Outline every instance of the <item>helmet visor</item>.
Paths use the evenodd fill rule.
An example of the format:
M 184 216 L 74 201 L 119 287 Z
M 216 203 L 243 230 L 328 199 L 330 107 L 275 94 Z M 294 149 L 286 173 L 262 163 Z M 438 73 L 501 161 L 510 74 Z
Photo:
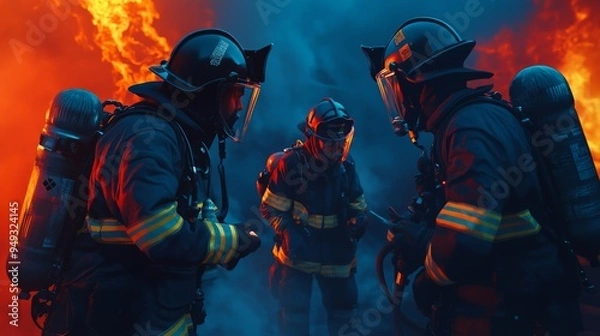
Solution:
M 404 135 L 407 133 L 408 129 L 405 119 L 405 115 L 406 111 L 402 103 L 403 97 L 398 80 L 394 72 L 387 69 L 383 69 L 377 74 L 375 78 L 377 82 L 379 90 L 385 105 L 388 118 L 394 130 L 397 135 Z
M 354 128 L 352 125 L 348 132 L 344 132 L 345 134 L 332 137 L 328 137 L 318 133 L 314 134 L 319 151 L 322 153 L 329 162 L 343 162 L 347 159 L 351 145 L 353 140 L 354 132 Z
M 243 141 L 253 114 L 254 109 L 260 92 L 260 83 L 235 82 L 226 84 L 221 93 L 220 112 L 224 122 L 224 133 L 235 142 L 239 143 Z

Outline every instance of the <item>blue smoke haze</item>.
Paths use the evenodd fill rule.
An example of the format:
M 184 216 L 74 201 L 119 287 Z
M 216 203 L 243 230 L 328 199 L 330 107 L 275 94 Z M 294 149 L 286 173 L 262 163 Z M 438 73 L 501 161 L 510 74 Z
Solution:
M 327 95 L 342 103 L 356 120 L 356 131 L 352 151 L 370 209 L 384 215 L 388 204 L 402 210 L 414 195 L 413 175 L 417 174 L 415 162 L 420 152 L 405 138 L 397 138 L 393 134 L 375 83 L 369 76 L 368 65 L 359 45 L 384 45 L 401 23 L 414 16 L 429 16 L 441 18 L 453 23 L 463 38 L 483 40 L 493 35 L 502 27 L 522 23 L 532 11 L 531 1 L 470 1 L 420 1 L 299 0 L 219 1 L 213 0 L 210 5 L 216 12 L 216 26 L 230 32 L 247 48 L 257 49 L 269 43 L 274 43 L 267 70 L 267 76 L 244 144 L 229 144 L 226 165 L 231 203 L 229 222 L 257 218 L 256 208 L 260 202 L 255 190 L 255 179 L 270 154 L 292 144 L 297 138 L 304 139 L 296 126 L 305 116 L 309 108 Z M 276 335 L 276 306 L 267 289 L 268 268 L 271 263 L 272 232 L 267 227 L 262 234 L 263 244 L 260 250 L 244 260 L 231 272 L 219 271 L 219 275 L 207 288 L 207 322 L 199 330 L 200 335 Z M 348 329 L 347 335 L 388 335 L 392 333 L 391 314 L 381 313 L 378 319 L 373 309 L 383 307 L 374 269 L 374 259 L 385 238 L 385 227 L 372 217 L 368 233 L 359 246 L 359 267 L 357 277 L 359 285 L 359 318 L 365 329 Z M 320 294 L 315 286 L 313 293 L 312 325 L 313 335 L 325 335 L 325 312 L 320 306 Z M 431 138 L 425 134 L 421 142 L 428 145 Z M 177 5 L 173 10 L 185 11 L 185 6 Z M 416 321 L 423 323 L 413 311 Z M 218 155 L 213 149 L 215 163 Z

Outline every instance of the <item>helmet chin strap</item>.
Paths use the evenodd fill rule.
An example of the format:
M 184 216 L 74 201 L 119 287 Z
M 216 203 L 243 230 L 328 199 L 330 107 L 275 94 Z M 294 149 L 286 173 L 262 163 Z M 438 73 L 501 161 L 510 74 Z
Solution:
M 218 167 L 221 189 L 221 208 L 217 218 L 219 222 L 223 222 L 228 213 L 229 203 L 226 181 L 225 170 L 223 162 L 226 157 L 226 142 L 227 136 L 223 132 L 219 132 L 218 136 L 219 154 L 220 161 Z
M 220 123 L 221 130 L 218 133 L 219 160 L 218 168 L 221 190 L 221 207 L 217 219 L 222 223 L 228 214 L 229 205 L 229 201 L 226 180 L 224 161 L 226 157 L 226 138 L 235 138 L 232 128 L 231 128 L 221 112 L 221 104 L 224 92 L 223 93 L 224 87 L 227 83 L 232 84 L 237 80 L 238 74 L 232 71 L 227 78 L 218 84 L 218 95 L 219 99 L 217 104 L 218 108 L 217 112 L 218 116 L 217 123 Z

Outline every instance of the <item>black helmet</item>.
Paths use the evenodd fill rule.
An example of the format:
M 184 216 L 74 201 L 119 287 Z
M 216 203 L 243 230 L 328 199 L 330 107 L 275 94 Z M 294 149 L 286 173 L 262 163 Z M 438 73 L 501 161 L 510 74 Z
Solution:
M 371 76 L 377 81 L 383 99 L 386 104 L 392 123 L 395 127 L 405 122 L 409 130 L 416 130 L 421 109 L 419 101 L 423 83 L 447 76 L 466 81 L 475 79 L 490 78 L 492 73 L 465 68 L 464 63 L 477 42 L 470 40 L 463 40 L 455 30 L 448 24 L 438 19 L 426 17 L 420 17 L 405 21 L 389 41 L 385 47 L 361 47 L 369 59 Z
M 171 91 L 183 91 L 188 99 L 188 103 L 206 106 L 215 106 L 220 113 L 224 133 L 236 141 L 241 141 L 245 133 L 260 91 L 260 83 L 265 80 L 266 61 L 272 45 L 268 45 L 258 50 L 244 50 L 236 39 L 226 31 L 215 29 L 206 29 L 193 32 L 182 38 L 177 44 L 173 50 L 168 61 L 164 59 L 160 65 L 149 67 L 151 71 L 163 79 Z M 232 129 L 233 123 L 238 119 L 245 121 L 237 131 Z M 226 110 L 224 105 L 229 104 L 228 100 L 234 100 L 235 105 Z M 194 97 L 202 97 L 202 100 L 213 99 L 214 101 L 195 102 Z M 195 106 L 181 108 L 193 114 Z M 247 103 L 240 107 L 242 97 L 247 98 Z M 137 94 L 136 88 L 132 87 L 131 91 Z
M 352 141 L 354 133 L 354 120 L 347 113 L 343 105 L 335 101 L 331 98 L 326 97 L 309 110 L 305 121 L 299 124 L 298 128 L 307 136 L 308 140 L 306 146 L 310 153 L 318 157 L 324 155 L 330 160 L 341 162 L 346 160 Z

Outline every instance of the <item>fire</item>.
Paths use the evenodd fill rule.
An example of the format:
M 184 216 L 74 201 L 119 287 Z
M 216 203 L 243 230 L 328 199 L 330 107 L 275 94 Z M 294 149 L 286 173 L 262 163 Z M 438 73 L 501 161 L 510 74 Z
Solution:
M 48 104 L 58 92 L 67 88 L 85 88 L 97 94 L 100 99 L 116 98 L 127 104 L 126 88 L 134 82 L 159 79 L 149 72 L 147 67 L 168 58 L 172 46 L 167 42 L 176 40 L 193 30 L 214 25 L 217 5 L 205 0 L 189 1 L 147 0 L 23 0 L 7 2 L 0 36 L 4 44 L 0 51 L 0 69 L 6 84 L 2 88 L 0 110 L 9 112 L 0 114 L 0 131 L 6 139 L 1 146 L 3 154 L 0 158 L 0 170 L 4 178 L 0 197 L 8 218 L 8 203 L 18 202 L 21 217 L 25 206 L 24 200 Z M 29 315 L 31 301 L 18 301 L 19 320 L 17 328 L 10 324 L 14 291 L 5 272 L 0 278 L 0 300 L 3 304 L 0 335 L 40 335 L 41 331 L 34 325 Z M 0 262 L 5 263 L 9 249 L 9 226 L 0 235 Z
M 156 80 L 155 76 L 146 68 L 150 65 L 155 64 L 166 57 L 171 52 L 171 47 L 165 37 L 160 36 L 153 24 L 160 16 L 154 5 L 153 1 L 139 0 L 107 0 L 103 1 L 89 0 L 82 0 L 82 6 L 92 15 L 92 24 L 98 28 L 93 40 L 101 50 L 102 60 L 111 64 L 113 77 L 117 88 L 114 98 L 125 101 L 128 87 L 137 82 Z M 84 34 L 80 34 L 76 38 L 81 44 L 90 46 Z
M 496 73 L 496 83 L 501 92 L 506 93 L 511 79 L 521 68 L 535 64 L 547 64 L 560 70 L 568 80 L 576 101 L 576 108 L 598 171 L 600 172 L 600 120 L 597 116 L 600 112 L 600 79 L 593 75 L 600 72 L 600 57 L 597 51 L 597 39 L 600 34 L 600 2 L 573 0 L 567 2 L 560 0 L 541 1 L 535 0 L 535 14 L 528 21 L 524 27 L 515 27 L 514 30 L 504 29 L 492 39 L 476 49 L 481 53 L 478 66 L 484 69 L 493 69 Z

